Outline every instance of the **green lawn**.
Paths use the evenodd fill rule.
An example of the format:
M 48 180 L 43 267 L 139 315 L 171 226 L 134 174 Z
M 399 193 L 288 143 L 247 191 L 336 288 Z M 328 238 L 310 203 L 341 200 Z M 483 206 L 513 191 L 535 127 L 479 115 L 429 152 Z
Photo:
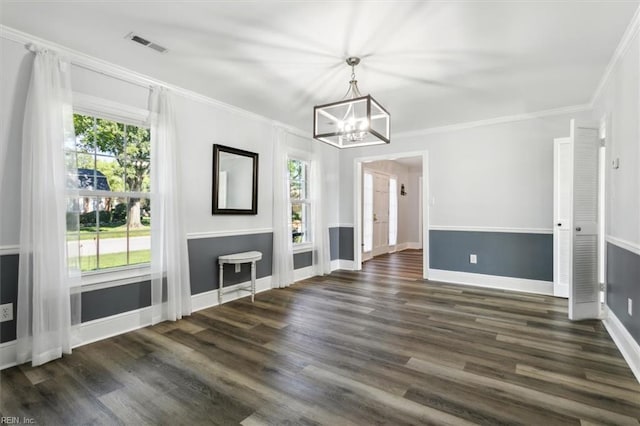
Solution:
M 101 239 L 110 238 L 122 238 L 127 236 L 127 224 L 115 227 L 108 227 L 102 226 L 99 233 Z M 80 227 L 80 240 L 90 240 L 96 238 L 96 227 Z M 149 236 L 151 234 L 151 230 L 150 226 L 143 226 L 142 227 L 129 230 L 129 237 Z
M 127 266 L 127 259 L 126 252 L 119 253 L 101 254 L 100 257 L 100 270 L 120 266 Z M 139 251 L 133 251 L 129 253 L 129 265 L 147 263 L 149 263 L 151 259 L 151 255 L 150 250 L 141 250 Z M 96 256 L 83 256 L 81 259 L 81 271 L 92 271 L 97 269 L 97 263 Z

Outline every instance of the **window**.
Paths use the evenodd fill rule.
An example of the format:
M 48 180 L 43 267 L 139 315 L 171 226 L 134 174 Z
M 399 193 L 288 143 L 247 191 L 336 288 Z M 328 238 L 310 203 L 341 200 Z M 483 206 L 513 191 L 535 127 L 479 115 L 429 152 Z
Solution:
M 68 209 L 79 213 L 79 255 L 81 271 L 86 272 L 149 263 L 151 256 L 150 168 L 150 132 L 147 128 L 87 115 L 74 114 L 75 145 L 67 149 L 67 161 L 77 168 L 77 183 L 80 198 L 68 198 Z M 68 234 L 78 234 L 78 229 L 70 229 L 68 224 Z
M 291 219 L 292 231 L 292 240 L 294 244 L 298 244 L 311 242 L 311 238 L 309 226 L 310 220 L 310 206 L 308 182 L 309 168 L 308 162 L 295 159 L 288 159 L 288 165 L 290 192 Z

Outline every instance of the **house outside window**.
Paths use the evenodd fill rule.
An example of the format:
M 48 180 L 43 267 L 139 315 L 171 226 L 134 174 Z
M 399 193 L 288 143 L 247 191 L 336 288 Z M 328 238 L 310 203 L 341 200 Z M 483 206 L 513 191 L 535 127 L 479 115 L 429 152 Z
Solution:
M 76 245 L 69 245 L 70 257 L 79 255 L 81 272 L 102 271 L 150 263 L 151 253 L 150 166 L 150 132 L 147 128 L 95 116 L 76 113 L 73 118 L 76 136 L 75 146 L 67 148 L 67 160 L 72 170 L 77 169 L 76 175 L 79 198 L 68 198 L 68 209 L 79 214 L 80 253 L 72 253 L 71 250 L 78 250 Z M 77 229 L 70 229 L 75 226 L 70 220 L 67 231 L 77 237 Z

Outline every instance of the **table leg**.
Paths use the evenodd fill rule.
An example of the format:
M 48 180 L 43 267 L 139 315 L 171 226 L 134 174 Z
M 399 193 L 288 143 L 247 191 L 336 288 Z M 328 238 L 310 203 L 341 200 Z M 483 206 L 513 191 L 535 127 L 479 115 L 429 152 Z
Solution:
M 218 299 L 219 305 L 222 304 L 222 300 L 223 282 L 223 264 L 219 264 L 219 286 Z
M 251 261 L 251 290 L 252 288 L 251 298 L 252 304 L 254 301 L 256 285 L 256 264 L 254 260 L 252 263 Z

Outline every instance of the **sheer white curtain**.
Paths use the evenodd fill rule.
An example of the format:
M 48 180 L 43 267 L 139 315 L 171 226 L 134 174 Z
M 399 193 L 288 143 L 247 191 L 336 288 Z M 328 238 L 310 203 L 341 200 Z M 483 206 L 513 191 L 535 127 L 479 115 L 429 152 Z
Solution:
M 273 165 L 273 239 L 272 288 L 282 288 L 290 286 L 294 282 L 293 267 L 293 251 L 291 217 L 289 198 L 289 177 L 287 159 L 286 139 L 287 135 L 285 129 L 277 128 L 274 146 Z
M 176 320 L 192 313 L 191 294 L 184 210 L 184 204 L 181 193 L 180 152 L 178 144 L 173 107 L 170 94 L 165 88 L 153 88 L 151 95 L 151 191 L 152 233 L 151 237 L 152 303 L 152 322 L 156 323 L 164 319 Z M 164 301 L 167 311 L 163 312 Z
M 79 201 L 74 192 L 76 181 L 73 171 L 75 167 L 73 117 L 70 78 L 70 63 L 54 52 L 33 46 L 29 48 L 35 55 L 26 104 L 23 128 L 21 176 L 21 215 L 17 315 L 17 362 L 22 363 L 31 359 L 32 365 L 37 366 L 71 352 L 73 325 L 80 324 L 80 302 L 77 239 L 78 226 L 77 211 L 73 212 L 73 205 Z M 67 236 L 67 222 L 70 231 Z
M 329 230 L 326 215 L 326 206 L 324 202 L 323 165 L 321 147 L 318 143 L 314 147 L 313 158 L 311 162 L 310 178 L 311 212 L 312 241 L 314 246 L 312 258 L 312 262 L 314 275 L 323 275 L 331 273 L 329 239 Z

